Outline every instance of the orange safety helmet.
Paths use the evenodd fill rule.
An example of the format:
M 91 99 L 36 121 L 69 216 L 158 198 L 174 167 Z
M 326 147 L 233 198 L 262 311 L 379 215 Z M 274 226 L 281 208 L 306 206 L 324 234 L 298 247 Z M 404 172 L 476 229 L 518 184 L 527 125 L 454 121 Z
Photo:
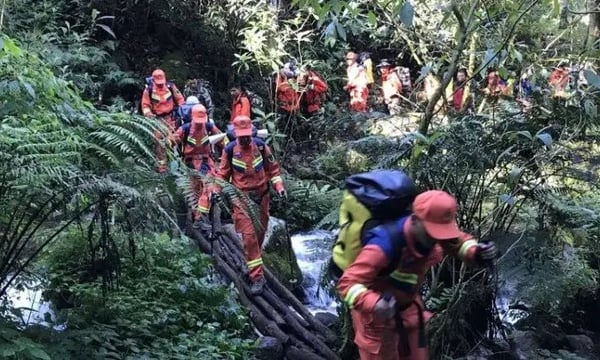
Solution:
M 207 112 L 205 107 L 201 104 L 197 104 L 192 107 L 191 112 L 191 116 L 192 122 L 197 123 L 205 123 L 207 120 Z
M 164 71 L 160 69 L 157 69 L 153 71 L 152 76 L 153 82 L 158 85 L 162 85 L 166 84 L 166 76 Z
M 252 136 L 252 125 L 251 120 L 248 116 L 242 115 L 237 115 L 233 120 L 234 133 L 236 137 L 251 136 Z

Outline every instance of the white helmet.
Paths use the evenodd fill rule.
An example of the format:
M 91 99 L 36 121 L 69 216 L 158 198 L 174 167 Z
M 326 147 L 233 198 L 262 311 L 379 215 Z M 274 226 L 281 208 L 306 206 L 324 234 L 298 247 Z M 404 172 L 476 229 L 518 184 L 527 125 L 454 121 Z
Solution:
M 200 104 L 200 103 L 199 99 L 195 96 L 188 96 L 186 100 L 186 104 L 189 105 L 191 105 Z

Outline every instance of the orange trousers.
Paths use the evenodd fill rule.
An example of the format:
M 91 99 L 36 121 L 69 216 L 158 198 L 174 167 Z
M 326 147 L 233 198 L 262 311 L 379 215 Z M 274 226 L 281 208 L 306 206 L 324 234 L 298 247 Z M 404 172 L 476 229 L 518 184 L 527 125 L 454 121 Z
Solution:
M 401 346 L 399 329 L 397 327 L 395 319 L 381 319 L 374 317 L 372 313 L 361 312 L 354 310 L 351 312 L 355 334 L 354 340 L 358 347 L 361 360 L 428 360 L 429 356 L 427 347 L 419 348 L 419 324 L 418 315 L 419 309 L 416 304 L 412 304 L 399 315 L 401 317 L 405 335 L 407 337 L 410 354 L 405 353 Z M 423 315 L 425 323 L 432 317 L 432 313 L 423 310 Z
M 167 171 L 167 159 L 165 147 L 165 144 L 162 144 L 164 137 L 162 133 L 158 131 L 154 131 L 155 147 L 155 154 L 158 160 L 158 172 L 162 173 Z M 166 116 L 161 118 L 164 124 L 169 128 L 171 132 L 175 132 L 175 122 L 170 116 Z
M 194 194 L 194 204 L 198 204 L 199 207 L 194 207 L 192 212 L 194 220 L 198 220 L 201 216 L 199 209 L 206 209 L 207 213 L 210 205 L 209 198 L 209 189 L 204 183 L 202 179 L 196 176 L 192 176 L 190 181 L 192 190 Z M 197 156 L 185 157 L 185 162 L 187 166 L 199 172 L 203 176 L 214 176 L 215 167 L 214 162 L 210 157 Z
M 362 88 L 364 89 L 355 88 L 350 91 L 350 107 L 352 111 L 359 112 L 366 112 L 368 107 L 367 105 L 368 95 L 368 88 Z
M 261 229 L 256 231 L 251 218 L 247 213 L 246 206 L 236 203 L 233 204 L 233 219 L 236 231 L 241 234 L 245 255 L 249 272 L 249 277 L 252 282 L 257 281 L 263 277 L 263 266 L 262 253 L 261 249 L 268 223 L 269 215 L 269 205 L 270 199 L 268 189 L 257 192 L 263 194 L 259 202 L 260 207 L 259 216 Z

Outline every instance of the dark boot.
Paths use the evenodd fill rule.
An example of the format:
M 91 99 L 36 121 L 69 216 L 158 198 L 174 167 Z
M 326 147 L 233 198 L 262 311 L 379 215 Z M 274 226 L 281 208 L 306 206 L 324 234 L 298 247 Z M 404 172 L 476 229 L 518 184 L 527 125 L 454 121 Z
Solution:
M 266 281 L 264 277 L 263 277 L 259 279 L 258 280 L 251 283 L 250 292 L 253 295 L 259 295 L 263 292 Z

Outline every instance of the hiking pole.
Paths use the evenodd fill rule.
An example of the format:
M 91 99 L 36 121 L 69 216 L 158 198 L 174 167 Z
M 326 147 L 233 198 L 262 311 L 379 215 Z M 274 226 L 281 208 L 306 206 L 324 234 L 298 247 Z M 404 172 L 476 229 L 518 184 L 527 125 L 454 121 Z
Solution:
M 291 237 L 289 232 L 288 221 L 289 216 L 288 215 L 288 211 L 289 211 L 288 207 L 285 207 L 284 216 L 285 229 L 286 237 L 288 241 L 289 245 L 288 250 L 288 262 L 290 267 L 290 271 L 291 277 L 289 281 L 290 284 L 294 284 L 297 282 L 296 277 L 295 267 L 293 266 L 292 257 L 293 249 Z
M 214 242 L 217 236 L 220 236 L 220 230 L 216 230 L 216 225 L 217 219 L 216 210 L 215 210 L 218 205 L 217 198 L 218 195 L 214 194 L 212 196 L 211 194 L 210 205 L 209 213 L 208 217 L 210 222 L 209 243 L 210 241 L 210 255 L 213 256 L 213 252 Z

